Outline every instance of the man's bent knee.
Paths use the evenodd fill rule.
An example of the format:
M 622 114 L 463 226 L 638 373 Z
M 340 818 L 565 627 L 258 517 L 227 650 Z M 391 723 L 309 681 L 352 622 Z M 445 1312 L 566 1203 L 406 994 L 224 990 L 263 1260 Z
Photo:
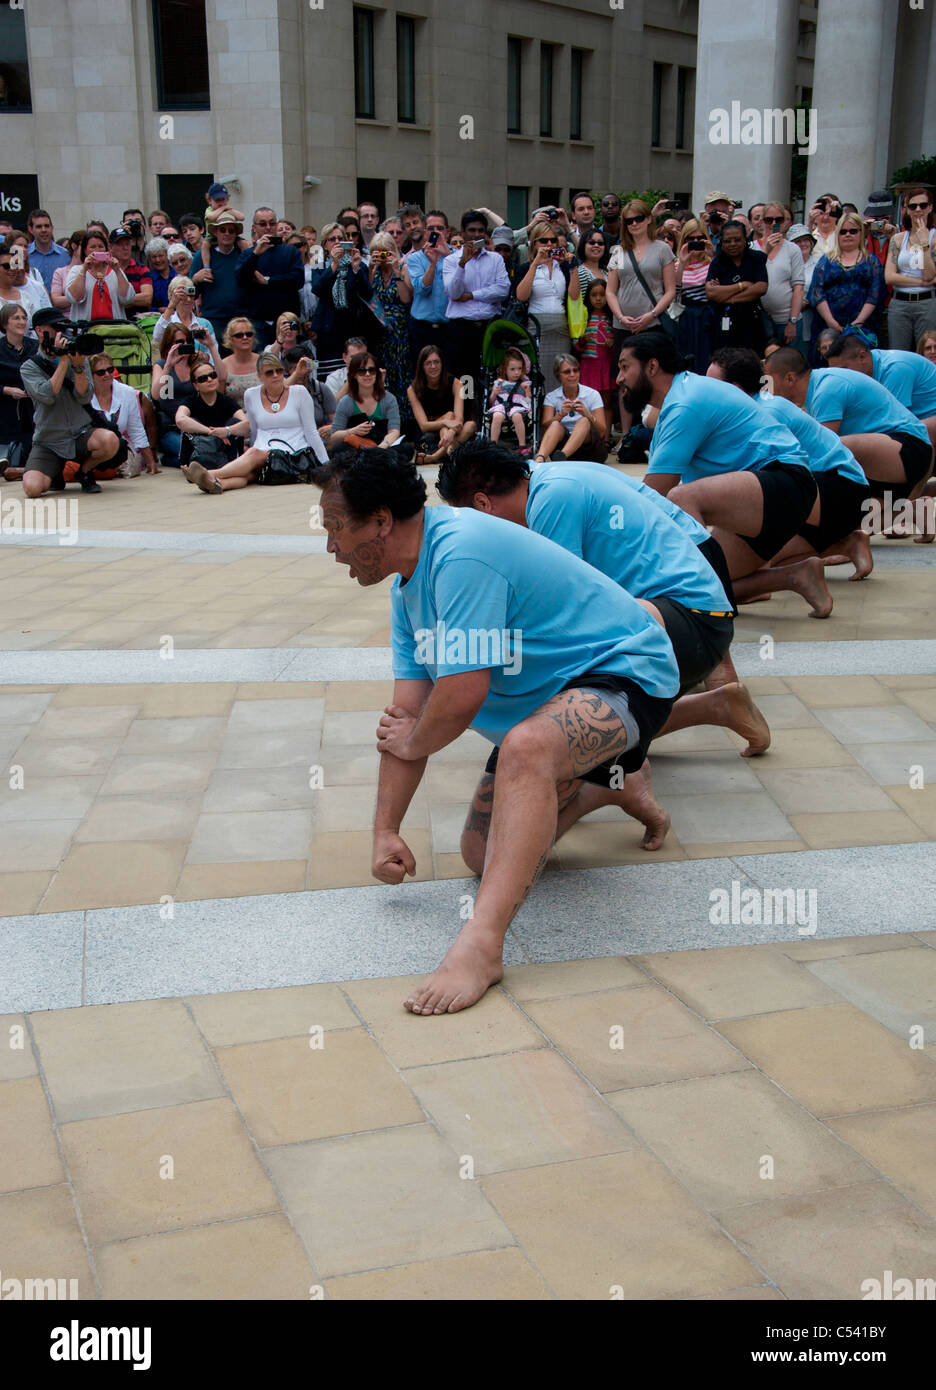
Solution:
M 37 498 L 43 495 L 50 487 L 50 479 L 44 475 L 33 472 L 25 474 L 22 480 L 25 495 L 29 498 Z

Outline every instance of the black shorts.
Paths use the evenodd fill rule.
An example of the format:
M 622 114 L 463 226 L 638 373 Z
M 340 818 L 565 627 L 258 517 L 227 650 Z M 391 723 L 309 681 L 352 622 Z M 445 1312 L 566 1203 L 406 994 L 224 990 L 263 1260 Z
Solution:
M 719 617 L 690 609 L 666 596 L 649 598 L 660 612 L 676 658 L 680 677 L 680 695 L 702 682 L 720 663 L 729 649 L 734 634 L 733 617 Z
M 697 547 L 708 562 L 723 586 L 731 607 L 733 616 L 737 616 L 738 611 L 727 561 L 723 550 L 719 543 L 714 537 L 710 536 L 707 541 L 701 543 Z
M 636 739 L 619 756 L 588 771 L 580 779 L 606 788 L 611 787 L 623 774 L 638 771 L 645 760 L 650 743 L 665 723 L 672 709 L 673 700 L 653 697 L 628 678 L 599 672 L 583 674 L 567 684 L 563 690 L 578 689 L 594 691 L 617 713 L 626 728 L 636 727 Z M 496 745 L 486 762 L 485 773 L 493 775 L 496 771 L 499 749 Z
M 860 529 L 864 515 L 864 503 L 870 494 L 869 484 L 857 482 L 844 476 L 835 469 L 829 469 L 815 474 L 820 503 L 820 519 L 818 525 L 804 525 L 798 533 L 820 555 L 843 539 L 855 530 Z
M 763 494 L 763 525 L 757 536 L 739 535 L 762 560 L 768 561 L 782 549 L 791 538 L 799 534 L 811 511 L 817 496 L 817 486 L 813 475 L 807 468 L 773 460 L 753 473 L 760 484 Z
M 928 440 L 924 441 L 916 436 L 905 432 L 891 432 L 889 437 L 895 439 L 900 445 L 901 458 L 906 474 L 907 482 L 891 488 L 895 499 L 908 497 L 915 487 L 928 475 L 933 459 L 933 449 Z

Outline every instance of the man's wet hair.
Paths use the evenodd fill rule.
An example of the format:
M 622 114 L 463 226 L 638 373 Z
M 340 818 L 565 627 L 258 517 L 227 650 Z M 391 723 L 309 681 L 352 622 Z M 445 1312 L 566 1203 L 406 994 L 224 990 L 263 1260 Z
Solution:
M 415 516 L 425 504 L 427 492 L 426 485 L 412 460 L 401 457 L 396 450 L 377 447 L 363 449 L 341 446 L 315 471 L 314 480 L 323 489 L 333 482 L 338 485 L 353 521 L 362 523 L 386 506 L 395 520 L 405 520 Z
M 712 354 L 711 361 L 720 367 L 726 381 L 739 387 L 749 396 L 757 395 L 760 390 L 763 369 L 760 359 L 752 349 L 736 347 L 724 347 Z
M 798 376 L 804 376 L 809 370 L 808 364 L 802 353 L 793 347 L 786 346 L 781 348 L 767 359 L 766 370 L 784 375 L 791 372 Z
M 503 496 L 511 493 L 530 476 L 529 464 L 525 460 L 502 445 L 488 440 L 473 438 L 458 447 L 441 463 L 436 487 L 444 500 L 454 506 L 470 506 L 476 492 L 482 492 L 490 496 Z
M 628 349 L 644 366 L 651 360 L 656 360 L 664 373 L 675 375 L 685 369 L 685 362 L 673 340 L 661 330 L 649 330 L 639 333 L 630 335 L 621 342 L 621 349 Z

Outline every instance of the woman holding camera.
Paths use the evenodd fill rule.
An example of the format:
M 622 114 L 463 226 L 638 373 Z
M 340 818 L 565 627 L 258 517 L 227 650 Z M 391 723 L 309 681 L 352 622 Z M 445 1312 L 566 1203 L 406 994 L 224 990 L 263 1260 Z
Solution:
M 816 239 L 811 258 L 816 261 L 833 249 L 837 224 L 844 210 L 840 198 L 833 194 L 825 194 L 820 196 L 810 210 L 808 218 L 809 229 L 814 235 Z
M 214 359 L 217 355 L 217 345 L 210 321 L 195 314 L 195 303 L 198 292 L 192 280 L 186 276 L 176 276 L 170 281 L 168 303 L 154 326 L 152 342 L 154 350 L 158 347 L 169 324 L 178 323 L 188 330 L 196 343 Z M 220 359 L 217 360 L 222 383 L 226 374 L 220 367 Z
M 781 346 L 791 346 L 799 336 L 805 288 L 805 276 L 803 259 L 799 249 L 786 239 L 785 230 L 786 213 L 784 206 L 774 202 L 765 205 L 763 214 L 764 234 L 758 247 L 767 257 L 768 290 L 760 304 L 771 323 L 772 337 Z
M 159 444 L 165 465 L 179 468 L 181 437 L 174 420 L 179 406 L 195 399 L 195 389 L 191 380 L 191 361 L 198 351 L 191 334 L 181 323 L 171 323 L 165 330 L 161 345 L 165 356 L 153 365 L 150 396 L 155 410 Z
M 310 449 L 320 462 L 327 462 L 328 455 L 315 423 L 313 404 L 309 393 L 302 386 L 286 386 L 283 363 L 272 353 L 264 352 L 259 355 L 258 368 L 261 384 L 245 392 L 244 406 L 249 424 L 251 446 L 239 457 L 217 469 L 207 469 L 197 462 L 188 465 L 185 476 L 204 492 L 214 494 L 242 488 L 257 480 L 272 448 L 283 448 L 294 453 Z M 208 375 L 209 365 L 196 358 L 195 376 Z M 241 433 L 235 425 L 227 433 Z M 199 388 L 211 390 L 209 381 Z
M 111 253 L 107 237 L 97 231 L 88 231 L 82 241 L 78 264 L 69 270 L 66 277 L 66 294 L 70 302 L 69 316 L 72 321 L 125 321 L 127 317 L 124 306 L 135 297 L 135 289 L 120 268 L 116 259 Z
M 345 230 L 338 222 L 325 224 L 322 231 L 323 268 L 313 270 L 308 284 L 317 301 L 310 328 L 315 332 L 319 363 L 333 362 L 340 366 L 343 347 L 348 338 L 358 336 L 377 341 L 372 315 L 364 307 L 372 292 L 361 253 L 345 235 Z
M 693 217 L 685 223 L 678 244 L 676 267 L 676 284 L 683 311 L 677 322 L 677 344 L 682 355 L 693 357 L 693 372 L 704 375 L 708 368 L 710 351 L 708 332 L 709 311 L 705 288 L 709 268 L 715 253 L 713 244 L 706 234 L 703 224 Z
M 553 365 L 560 355 L 570 353 L 571 345 L 566 309 L 567 299 L 580 300 L 582 291 L 580 277 L 571 273 L 577 266 L 553 224 L 537 221 L 529 232 L 530 260 L 517 271 L 516 300 L 528 304 L 529 312 L 535 316 L 540 327 L 538 357 L 545 369 L 544 376 L 547 390 L 553 390 L 558 384 Z
M 386 371 L 386 385 L 401 406 L 403 415 L 412 417 L 407 394 L 413 373 L 408 331 L 409 307 L 413 297 L 413 290 L 403 276 L 400 252 L 392 236 L 384 232 L 378 232 L 373 237 L 369 248 L 370 262 L 369 272 L 372 290 L 370 303 L 383 328 L 380 356 Z
M 306 357 L 317 358 L 315 343 L 300 337 L 302 326 L 297 314 L 287 311 L 278 316 L 274 324 L 275 336 L 274 341 L 265 349 L 283 360 L 285 352 L 298 347 Z

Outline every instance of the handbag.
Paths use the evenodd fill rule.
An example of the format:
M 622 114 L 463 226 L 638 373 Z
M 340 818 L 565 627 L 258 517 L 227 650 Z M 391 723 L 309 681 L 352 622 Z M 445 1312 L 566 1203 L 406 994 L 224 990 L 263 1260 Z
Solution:
M 637 279 L 650 301 L 652 308 L 656 308 L 656 300 L 641 272 L 634 251 L 629 249 L 628 253 Z M 675 339 L 677 330 L 675 320 L 665 313 L 657 318 L 658 327 L 671 338 Z
M 673 321 L 678 322 L 686 307 L 681 297 L 681 289 L 677 288 L 676 296 L 668 307 L 665 312 Z
M 212 470 L 220 468 L 232 460 L 232 455 L 227 446 L 217 436 L 199 435 L 192 436 L 191 457 L 205 468 Z
M 270 444 L 279 443 L 285 447 L 280 448 L 270 448 L 266 461 L 260 470 L 257 481 L 261 485 L 274 486 L 298 483 L 312 484 L 314 470 L 318 467 L 319 461 L 311 449 L 305 448 L 295 451 L 285 446 L 285 441 L 271 439 Z
M 577 299 L 567 296 L 566 309 L 570 337 L 574 342 L 583 337 L 587 329 L 588 319 L 588 309 L 582 294 Z

